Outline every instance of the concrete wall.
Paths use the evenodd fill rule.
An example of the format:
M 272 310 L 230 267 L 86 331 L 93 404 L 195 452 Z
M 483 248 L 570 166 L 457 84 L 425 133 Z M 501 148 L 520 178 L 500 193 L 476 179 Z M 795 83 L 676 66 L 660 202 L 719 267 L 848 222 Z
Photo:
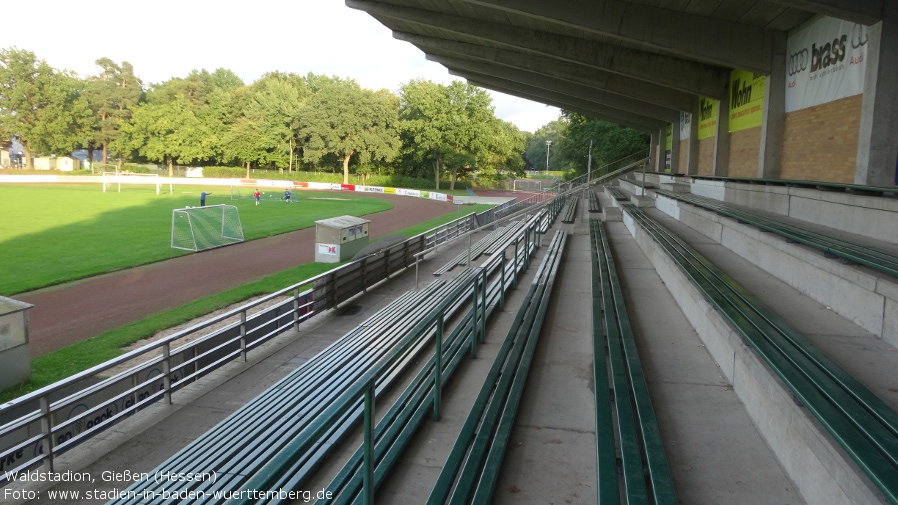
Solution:
M 861 112 L 862 94 L 786 114 L 780 179 L 812 180 L 845 183 L 853 183 L 855 173 Z

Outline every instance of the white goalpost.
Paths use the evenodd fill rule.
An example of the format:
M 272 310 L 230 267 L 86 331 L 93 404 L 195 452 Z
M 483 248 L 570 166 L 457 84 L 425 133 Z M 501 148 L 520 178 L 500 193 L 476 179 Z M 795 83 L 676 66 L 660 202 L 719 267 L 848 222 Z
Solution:
M 513 179 L 513 191 L 532 192 L 537 193 L 542 191 L 543 183 L 547 181 L 537 179 Z
M 163 178 L 158 174 L 102 172 L 102 189 L 104 193 L 109 188 L 115 186 L 117 191 L 121 192 L 123 184 L 128 185 L 150 185 L 155 186 L 156 194 L 161 194 Z M 170 194 L 173 193 L 171 180 L 169 178 L 169 188 Z
M 180 209 L 173 209 L 172 222 L 171 247 L 177 249 L 199 251 L 228 245 L 244 241 L 244 237 L 237 206 L 220 204 L 200 207 L 187 207 Z

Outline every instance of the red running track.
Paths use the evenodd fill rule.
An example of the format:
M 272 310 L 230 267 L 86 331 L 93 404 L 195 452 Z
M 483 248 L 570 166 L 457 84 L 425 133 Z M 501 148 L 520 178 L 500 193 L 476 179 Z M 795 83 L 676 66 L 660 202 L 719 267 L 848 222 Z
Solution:
M 19 295 L 16 299 L 35 305 L 29 312 L 29 335 L 32 356 L 38 356 L 169 309 L 248 283 L 300 264 L 314 261 L 314 227 L 307 229 L 176 258 Z M 454 211 L 454 206 L 449 203 L 418 198 L 373 194 L 364 195 L 392 201 L 394 208 L 364 217 L 369 220 L 372 240 Z

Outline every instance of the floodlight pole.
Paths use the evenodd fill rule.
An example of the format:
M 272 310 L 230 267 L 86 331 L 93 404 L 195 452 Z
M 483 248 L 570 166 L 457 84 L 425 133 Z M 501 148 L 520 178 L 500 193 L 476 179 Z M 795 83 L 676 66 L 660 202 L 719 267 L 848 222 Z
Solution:
M 587 185 L 590 183 L 591 179 L 591 164 L 592 158 L 591 153 L 593 144 L 593 140 L 590 140 L 588 155 L 588 166 L 587 181 Z

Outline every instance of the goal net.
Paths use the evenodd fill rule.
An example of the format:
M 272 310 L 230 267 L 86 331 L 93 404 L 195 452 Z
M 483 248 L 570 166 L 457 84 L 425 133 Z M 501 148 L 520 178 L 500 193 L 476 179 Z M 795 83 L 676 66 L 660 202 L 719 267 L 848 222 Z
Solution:
M 543 186 L 547 187 L 551 186 L 551 181 L 548 181 L 540 179 L 513 179 L 513 191 L 530 192 L 542 192 Z
M 107 193 L 107 189 L 115 190 L 121 193 L 122 185 L 131 185 L 154 186 L 156 194 L 161 194 L 163 178 L 156 174 L 146 174 L 128 173 L 122 172 L 118 173 L 114 172 L 103 172 L 102 177 L 102 191 Z M 169 179 L 169 192 L 172 193 L 171 182 Z
M 237 206 L 220 204 L 201 207 L 189 207 L 173 210 L 172 222 L 171 248 L 198 251 L 219 247 L 244 241 L 244 237 Z

